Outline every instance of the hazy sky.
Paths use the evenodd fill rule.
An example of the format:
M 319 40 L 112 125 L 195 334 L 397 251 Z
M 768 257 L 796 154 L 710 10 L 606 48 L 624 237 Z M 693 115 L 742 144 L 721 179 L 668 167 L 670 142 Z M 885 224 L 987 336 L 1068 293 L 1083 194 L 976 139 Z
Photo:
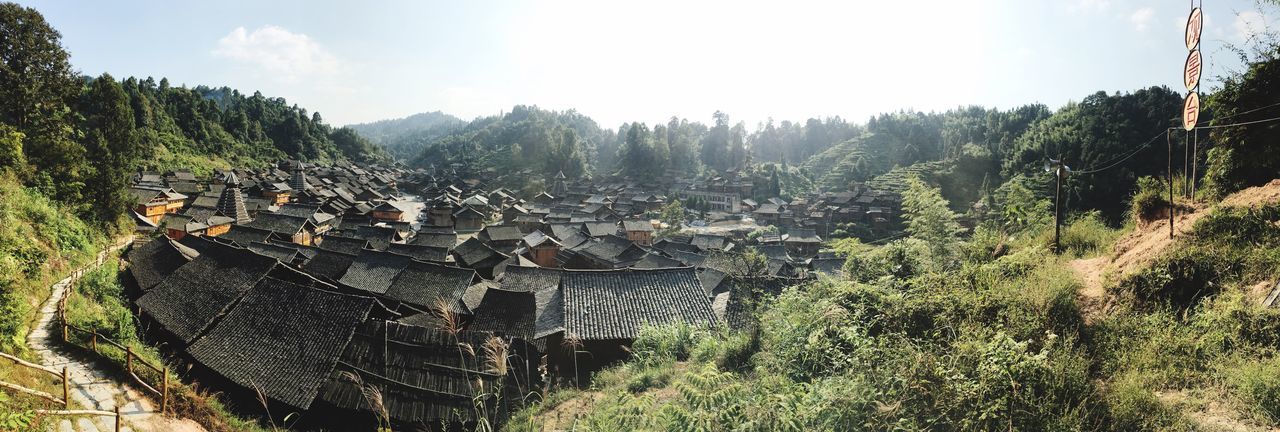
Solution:
M 901 109 L 940 110 L 968 104 L 1008 107 L 1039 101 L 1055 108 L 1099 90 L 1111 92 L 1164 84 L 1181 91 L 1181 70 L 1186 54 L 1181 33 L 1191 2 L 1166 0 L 778 1 L 769 2 L 717 1 L 415 1 L 393 2 L 353 1 L 18 1 L 37 9 L 58 29 L 78 71 L 91 75 L 168 77 L 174 84 L 225 86 L 287 98 L 339 125 L 440 110 L 466 119 L 508 110 L 513 104 L 532 104 L 551 109 L 575 108 L 611 128 L 625 121 L 661 122 L 673 115 L 708 122 L 716 109 L 753 126 L 766 118 L 798 120 L 835 114 L 860 122 L 876 113 Z M 1249 30 L 1275 24 L 1280 8 L 1259 9 L 1251 0 L 1205 1 L 1205 83 L 1241 65 L 1224 44 L 1241 44 Z

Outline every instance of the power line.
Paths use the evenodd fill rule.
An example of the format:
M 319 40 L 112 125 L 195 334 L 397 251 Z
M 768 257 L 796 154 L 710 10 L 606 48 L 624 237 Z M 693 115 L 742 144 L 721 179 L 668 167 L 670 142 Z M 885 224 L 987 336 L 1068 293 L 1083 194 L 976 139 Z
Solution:
M 1222 120 L 1249 114 L 1262 110 L 1274 107 L 1280 106 L 1280 102 L 1256 108 L 1246 111 L 1225 116 L 1218 117 L 1200 122 L 1200 124 L 1205 124 L 1209 123 L 1213 121 Z
M 1156 135 L 1133 151 L 1117 160 L 1106 162 L 1106 166 L 1101 168 L 1075 171 L 1072 174 L 1092 174 L 1112 168 L 1126 161 L 1145 149 L 1152 143 L 1167 132 L 1162 132 Z M 1197 127 L 1197 129 L 1212 129 L 1248 125 L 1276 121 L 1280 121 L 1280 117 L 1275 117 L 1266 119 L 1222 125 Z M 1270 106 L 1256 109 L 1251 112 L 1270 107 Z M 1279 102 L 1271 106 L 1280 106 Z M 1246 114 L 1247 112 L 1238 114 L 1239 115 Z

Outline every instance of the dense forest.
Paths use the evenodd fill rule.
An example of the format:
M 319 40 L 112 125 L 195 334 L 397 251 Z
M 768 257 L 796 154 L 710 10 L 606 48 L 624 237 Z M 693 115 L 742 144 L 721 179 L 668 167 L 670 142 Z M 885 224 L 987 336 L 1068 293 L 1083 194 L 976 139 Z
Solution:
M 438 111 L 415 114 L 404 118 L 383 120 L 369 123 L 347 125 L 348 127 L 374 143 L 384 148 L 392 157 L 402 159 L 412 159 L 431 141 L 453 132 L 467 124 L 467 122 L 448 114 Z

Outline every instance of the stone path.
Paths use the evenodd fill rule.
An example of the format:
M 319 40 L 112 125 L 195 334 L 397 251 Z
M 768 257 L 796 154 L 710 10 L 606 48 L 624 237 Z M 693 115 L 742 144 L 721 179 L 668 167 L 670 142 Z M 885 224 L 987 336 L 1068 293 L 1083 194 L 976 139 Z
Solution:
M 51 294 L 39 311 L 39 320 L 33 331 L 28 335 L 27 342 L 31 349 L 40 355 L 44 365 L 57 369 L 67 367 L 71 389 L 72 408 L 112 411 L 119 406 L 123 424 L 122 430 L 137 431 L 205 431 L 202 427 L 193 421 L 169 418 L 156 414 L 157 409 L 143 394 L 130 386 L 117 382 L 93 363 L 80 360 L 81 356 L 72 355 L 74 348 L 65 346 L 61 340 L 61 328 L 56 328 L 57 304 L 70 290 L 74 277 L 108 261 L 112 254 L 132 243 L 130 238 L 100 253 L 94 262 L 76 271 L 73 275 L 54 284 Z M 59 417 L 51 422 L 49 430 L 61 432 L 90 432 L 115 430 L 113 416 L 87 417 Z

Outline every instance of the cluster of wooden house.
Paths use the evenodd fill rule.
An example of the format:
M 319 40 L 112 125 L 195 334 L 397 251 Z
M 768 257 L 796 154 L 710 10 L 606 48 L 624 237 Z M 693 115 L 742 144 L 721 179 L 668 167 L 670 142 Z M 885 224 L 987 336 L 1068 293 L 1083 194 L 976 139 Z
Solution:
M 698 326 L 749 326 L 744 310 L 753 294 L 774 293 L 821 273 L 839 273 L 843 260 L 819 251 L 822 239 L 815 229 L 795 226 L 785 236 L 767 235 L 748 242 L 744 233 L 654 235 L 662 226 L 650 217 L 667 202 L 667 196 L 625 181 L 598 185 L 557 176 L 548 191 L 527 200 L 510 191 L 447 172 L 356 165 L 314 166 L 287 161 L 269 169 L 237 169 L 200 179 L 181 173 L 140 173 L 134 182 L 139 230 L 155 234 L 128 254 L 133 299 L 150 334 L 192 365 L 193 376 L 255 407 L 258 393 L 269 400 L 277 416 L 300 411 L 306 422 L 353 430 L 372 429 L 379 409 L 368 397 L 372 388 L 396 428 L 502 420 L 529 393 L 556 383 L 584 383 L 592 372 L 623 357 L 642 326 L 682 322 Z M 818 198 L 809 208 L 836 202 Z M 403 189 L 424 199 L 404 199 Z

